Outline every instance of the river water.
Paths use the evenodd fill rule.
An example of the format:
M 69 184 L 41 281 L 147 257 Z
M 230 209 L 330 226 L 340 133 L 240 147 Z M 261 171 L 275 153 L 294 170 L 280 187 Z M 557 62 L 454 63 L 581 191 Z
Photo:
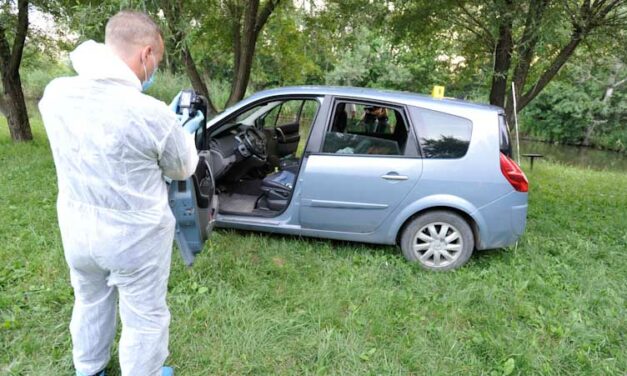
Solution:
M 571 146 L 525 140 L 520 140 L 521 154 L 532 153 L 542 154 L 543 158 L 535 160 L 534 165 L 540 163 L 544 160 L 552 161 L 580 167 L 601 170 L 606 170 L 622 172 L 627 172 L 627 155 L 616 152 L 595 149 L 591 148 Z M 521 160 L 528 165 L 529 159 L 521 156 Z

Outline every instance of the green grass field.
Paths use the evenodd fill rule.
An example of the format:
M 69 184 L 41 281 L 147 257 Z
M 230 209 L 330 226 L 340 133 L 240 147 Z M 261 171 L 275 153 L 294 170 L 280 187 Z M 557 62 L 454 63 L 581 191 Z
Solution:
M 174 366 L 178 375 L 239 374 L 453 375 L 625 375 L 627 371 L 626 316 L 627 256 L 627 174 L 583 170 L 540 162 L 527 174 L 531 182 L 529 222 L 526 233 L 517 247 L 476 253 L 466 267 L 452 273 L 431 273 L 405 262 L 397 248 L 219 230 L 215 232 L 193 269 L 185 268 L 178 254 L 174 257 L 168 297 L 172 315 L 169 364 Z M 4 119 L 0 119 L 0 340 L 0 375 L 72 375 L 73 371 L 68 327 L 73 299 L 56 221 L 56 180 L 54 166 L 40 121 L 34 118 L 34 143 L 12 145 Z M 116 357 L 109 367 L 110 375 L 119 375 Z

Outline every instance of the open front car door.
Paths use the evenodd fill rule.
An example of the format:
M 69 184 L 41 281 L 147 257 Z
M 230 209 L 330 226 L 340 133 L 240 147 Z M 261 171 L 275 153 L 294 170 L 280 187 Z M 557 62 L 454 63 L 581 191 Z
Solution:
M 195 130 L 197 147 L 200 151 L 198 164 L 195 172 L 189 179 L 178 181 L 172 181 L 169 187 L 169 203 L 176 221 L 175 240 L 180 251 L 182 258 L 186 265 L 191 266 L 197 254 L 201 252 L 213 228 L 214 220 L 218 207 L 218 198 L 215 192 L 215 182 L 210 166 L 210 154 L 208 150 L 203 150 L 206 128 L 204 120 L 199 128 Z M 193 116 L 195 111 L 202 111 L 206 119 L 206 101 L 191 90 L 186 90 L 181 93 L 177 110 L 178 115 L 189 111 L 189 117 Z

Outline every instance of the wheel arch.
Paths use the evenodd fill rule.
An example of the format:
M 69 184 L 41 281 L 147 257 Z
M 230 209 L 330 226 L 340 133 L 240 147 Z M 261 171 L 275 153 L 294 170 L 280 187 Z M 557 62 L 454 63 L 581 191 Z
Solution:
M 475 219 L 469 214 L 463 210 L 450 206 L 441 205 L 439 206 L 435 206 L 424 208 L 416 212 L 407 218 L 397 230 L 395 240 L 395 244 L 400 245 L 400 240 L 402 236 L 403 232 L 408 225 L 410 223 L 416 218 L 427 213 L 437 211 L 446 211 L 451 212 L 458 215 L 464 219 L 472 229 L 475 246 L 475 249 L 481 238 L 480 236 L 479 227 Z
M 490 234 L 485 232 L 487 229 L 487 225 L 481 213 L 475 205 L 469 201 L 459 196 L 448 194 L 431 194 L 433 195 L 424 196 L 419 199 L 404 205 L 402 210 L 397 214 L 388 228 L 388 232 L 387 236 L 388 244 L 398 244 L 403 231 L 406 228 L 407 224 L 417 217 L 431 211 L 439 210 L 443 210 L 451 212 L 460 216 L 469 224 L 472 230 L 476 249 L 483 249 L 483 245 L 482 240 Z

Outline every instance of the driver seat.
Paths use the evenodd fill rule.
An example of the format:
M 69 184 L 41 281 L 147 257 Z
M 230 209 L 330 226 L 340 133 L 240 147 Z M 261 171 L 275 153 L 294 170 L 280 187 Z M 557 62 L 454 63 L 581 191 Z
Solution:
M 296 179 L 296 173 L 287 170 L 283 170 L 266 176 L 262 181 L 261 188 L 263 192 L 257 203 L 257 207 L 274 211 L 281 211 L 286 208 Z

